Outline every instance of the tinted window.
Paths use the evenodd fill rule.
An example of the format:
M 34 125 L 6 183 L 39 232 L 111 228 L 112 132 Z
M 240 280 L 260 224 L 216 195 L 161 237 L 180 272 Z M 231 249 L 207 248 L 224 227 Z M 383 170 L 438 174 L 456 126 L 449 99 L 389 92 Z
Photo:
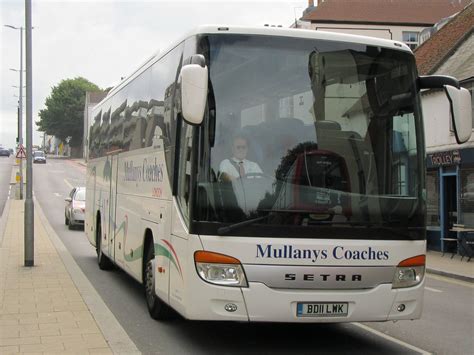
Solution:
M 401 236 L 409 236 L 408 228 L 424 224 L 424 206 L 421 197 L 423 177 L 421 128 L 418 95 L 415 89 L 416 67 L 411 53 L 359 44 L 281 37 L 234 35 L 210 35 L 201 41 L 209 69 L 209 119 L 201 126 L 209 131 L 200 138 L 199 160 L 195 220 L 208 222 L 211 229 L 219 223 L 238 223 L 271 213 L 270 217 L 260 223 L 273 227 L 279 226 L 316 227 L 334 222 L 343 225 L 372 223 L 406 228 Z M 287 237 L 289 232 L 276 230 Z M 211 119 L 212 106 L 216 116 Z
M 183 45 L 180 44 L 168 53 L 161 59 L 134 79 L 103 104 L 99 110 L 93 113 L 94 118 L 89 129 L 89 157 L 95 158 L 117 150 L 125 151 L 138 149 L 152 146 L 158 137 L 163 139 L 166 151 L 166 157 L 170 178 L 172 174 L 172 164 L 174 157 L 173 152 L 175 139 L 177 110 L 178 102 L 175 100 L 177 89 L 175 84 L 179 70 Z
M 179 95 L 177 91 L 176 82 L 180 65 L 183 45 L 181 44 L 167 54 L 159 61 L 152 66 L 152 82 L 151 89 L 152 97 L 149 117 L 145 131 L 146 141 L 146 146 L 151 145 L 153 141 L 153 137 L 162 135 L 165 148 L 166 161 L 170 178 L 172 182 L 174 163 L 174 152 L 176 129 L 178 99 Z
M 127 105 L 124 117 L 125 119 L 123 125 L 123 150 L 130 150 L 139 149 L 144 147 L 144 138 L 146 126 L 146 121 L 150 97 L 151 69 L 148 69 L 141 74 L 128 85 L 127 100 Z
M 98 112 L 94 112 L 94 118 L 89 130 L 89 154 L 91 158 L 95 158 L 99 156 L 99 152 L 100 136 L 99 138 L 101 119 L 102 112 L 100 109 Z

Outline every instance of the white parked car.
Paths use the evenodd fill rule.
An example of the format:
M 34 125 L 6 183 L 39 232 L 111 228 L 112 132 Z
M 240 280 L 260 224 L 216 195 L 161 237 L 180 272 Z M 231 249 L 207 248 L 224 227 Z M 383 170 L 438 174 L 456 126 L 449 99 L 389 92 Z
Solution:
M 84 226 L 85 207 L 85 203 L 86 191 L 85 187 L 74 187 L 71 191 L 69 195 L 65 200 L 66 201 L 65 212 L 65 224 L 71 229 L 75 226 Z
M 33 163 L 39 163 L 46 164 L 46 156 L 44 152 L 42 151 L 34 151 L 33 154 Z

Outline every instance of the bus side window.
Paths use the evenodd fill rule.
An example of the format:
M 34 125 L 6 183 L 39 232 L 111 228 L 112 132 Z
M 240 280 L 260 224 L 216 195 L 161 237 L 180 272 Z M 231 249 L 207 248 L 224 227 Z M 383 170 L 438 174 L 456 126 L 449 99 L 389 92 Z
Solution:
M 108 133 L 110 122 L 110 115 L 111 111 L 109 106 L 108 110 L 106 110 L 102 116 L 102 123 L 100 127 L 99 140 L 99 153 L 101 156 L 105 155 L 108 149 L 108 140 L 107 142 Z
M 149 147 L 153 145 L 153 140 L 157 135 L 161 136 L 155 138 L 160 138 L 164 131 L 164 102 L 152 99 L 149 103 L 149 109 L 147 115 L 147 119 L 144 136 L 144 141 L 145 147 Z M 158 130 L 155 128 L 159 127 Z
M 152 66 L 151 71 L 150 104 L 153 103 L 153 107 L 149 105 L 148 119 L 153 118 L 147 122 L 145 130 L 145 146 L 152 146 L 155 133 L 163 136 L 167 170 L 171 185 L 173 181 L 174 163 L 174 149 L 176 130 L 177 113 L 176 104 L 178 92 L 176 83 L 181 63 L 183 44 L 181 43 L 169 52 L 162 58 Z M 155 129 L 157 125 L 160 127 L 161 131 Z
M 177 172 L 178 176 L 177 199 L 181 208 L 181 212 L 185 220 L 189 223 L 189 200 L 190 194 L 191 172 L 193 127 L 184 122 L 183 119 L 181 129 L 180 145 L 178 148 L 177 153 L 179 156 L 178 170 Z

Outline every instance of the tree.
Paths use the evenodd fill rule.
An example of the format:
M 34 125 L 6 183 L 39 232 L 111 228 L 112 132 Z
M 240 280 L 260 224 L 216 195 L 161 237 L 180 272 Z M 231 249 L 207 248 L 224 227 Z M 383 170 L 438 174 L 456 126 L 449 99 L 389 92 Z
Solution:
M 45 109 L 39 111 L 40 120 L 36 123 L 40 130 L 49 135 L 53 135 L 64 141 L 70 136 L 69 144 L 72 148 L 82 146 L 85 97 L 86 91 L 102 91 L 98 86 L 81 77 L 73 79 L 67 79 L 62 81 L 56 86 L 52 88 L 51 94 L 45 101 Z

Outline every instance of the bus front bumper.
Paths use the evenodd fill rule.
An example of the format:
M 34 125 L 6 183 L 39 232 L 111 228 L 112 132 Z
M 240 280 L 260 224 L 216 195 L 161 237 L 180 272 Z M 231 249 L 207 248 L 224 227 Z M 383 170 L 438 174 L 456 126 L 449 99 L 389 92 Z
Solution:
M 366 321 L 380 321 L 410 319 L 417 319 L 421 317 L 424 286 L 424 279 L 421 284 L 414 287 L 395 289 L 389 284 L 383 284 L 368 290 L 281 290 L 271 289 L 260 283 L 251 283 L 247 289 L 242 289 L 250 321 L 261 322 L 312 322 L 343 322 Z M 324 304 L 347 303 L 349 308 L 346 316 L 298 316 L 297 307 L 298 303 L 317 304 Z

